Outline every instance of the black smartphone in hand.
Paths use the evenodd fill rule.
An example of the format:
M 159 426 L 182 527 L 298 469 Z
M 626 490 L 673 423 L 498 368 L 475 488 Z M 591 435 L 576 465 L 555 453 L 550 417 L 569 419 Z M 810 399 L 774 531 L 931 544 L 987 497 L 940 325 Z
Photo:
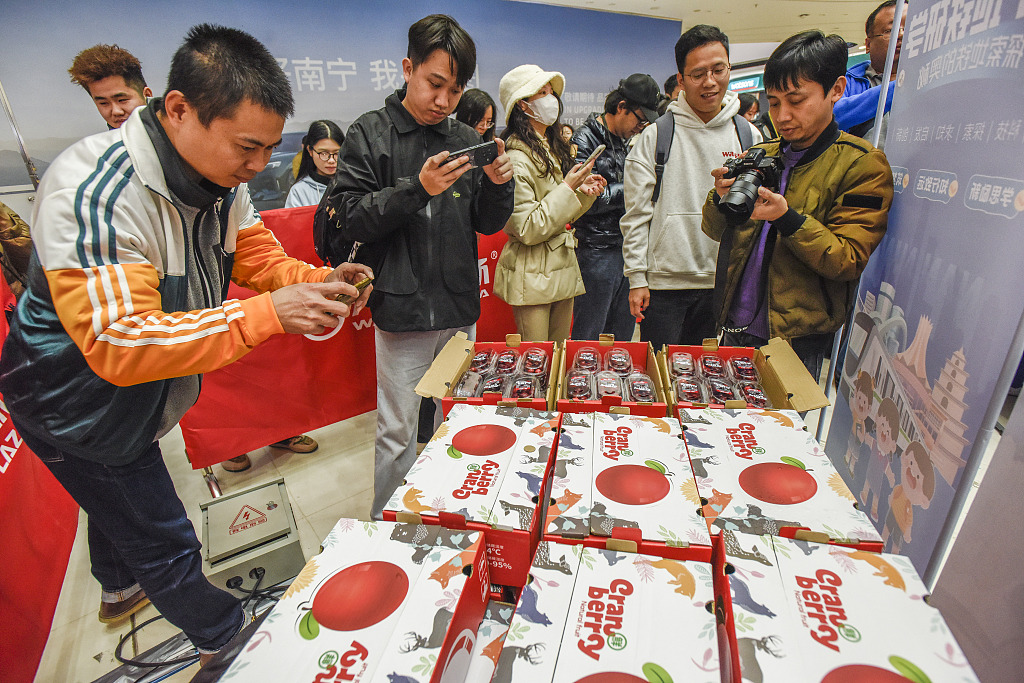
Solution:
M 487 166 L 492 163 L 498 155 L 496 141 L 491 141 L 482 143 L 459 150 L 450 152 L 450 156 L 441 164 L 443 165 L 451 163 L 463 156 L 469 156 L 468 162 L 472 168 Z

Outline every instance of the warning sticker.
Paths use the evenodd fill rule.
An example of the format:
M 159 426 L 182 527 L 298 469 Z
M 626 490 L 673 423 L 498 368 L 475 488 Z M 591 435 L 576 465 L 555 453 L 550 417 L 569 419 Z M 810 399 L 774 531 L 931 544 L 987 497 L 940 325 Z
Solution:
M 229 528 L 229 536 L 267 522 L 268 518 L 265 514 L 246 504 L 238 512 Z

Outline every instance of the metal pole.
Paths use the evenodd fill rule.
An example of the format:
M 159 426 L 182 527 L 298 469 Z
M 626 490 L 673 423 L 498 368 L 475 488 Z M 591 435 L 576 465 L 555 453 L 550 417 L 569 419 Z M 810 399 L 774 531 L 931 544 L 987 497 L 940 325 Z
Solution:
M 899 36 L 902 19 L 906 5 L 904 2 L 897 2 L 894 7 L 894 18 L 887 51 L 885 66 L 883 71 L 885 80 L 879 88 L 879 95 L 874 127 L 872 133 L 873 137 L 871 141 L 873 146 L 878 147 L 881 131 L 880 124 L 885 112 L 885 105 L 889 83 L 889 78 L 895 58 L 896 45 L 899 41 Z M 892 34 L 896 34 L 896 39 L 893 39 Z
M 30 179 L 33 185 L 34 189 L 38 189 L 39 183 L 38 175 L 35 167 L 28 153 L 19 129 L 16 123 L 14 115 L 5 91 L 0 81 L 0 102 L 8 118 L 17 142 Z
M 967 499 L 970 494 L 985 452 L 1017 368 L 1024 353 L 1024 316 L 1022 314 L 998 379 L 995 384 L 994 391 L 971 450 L 970 454 L 936 545 L 929 560 L 923 579 L 929 591 L 934 590 L 940 571 L 954 539 L 954 532 L 961 518 L 966 513 Z
M 840 346 L 845 325 L 844 324 L 835 334 L 830 363 L 824 391 L 826 399 L 831 400 L 831 395 L 832 379 L 835 375 Z M 819 415 L 815 438 L 820 444 L 826 420 L 828 416 L 828 405 L 821 408 Z

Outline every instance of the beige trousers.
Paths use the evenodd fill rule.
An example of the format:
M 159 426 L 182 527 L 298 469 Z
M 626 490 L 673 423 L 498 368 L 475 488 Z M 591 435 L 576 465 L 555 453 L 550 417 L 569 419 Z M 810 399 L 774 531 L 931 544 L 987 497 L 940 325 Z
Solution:
M 523 341 L 563 341 L 569 337 L 572 319 L 574 299 L 571 298 L 546 304 L 519 306 L 512 306 L 516 327 Z

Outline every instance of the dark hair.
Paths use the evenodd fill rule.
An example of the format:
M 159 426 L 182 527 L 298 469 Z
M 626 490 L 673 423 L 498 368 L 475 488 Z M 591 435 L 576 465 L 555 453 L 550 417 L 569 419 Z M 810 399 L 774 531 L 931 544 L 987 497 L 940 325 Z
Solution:
M 820 30 L 809 30 L 787 38 L 774 50 L 765 66 L 763 77 L 765 89 L 784 91 L 804 78 L 820 84 L 826 94 L 841 76 L 845 76 L 848 53 L 847 44 L 843 38 L 835 34 L 825 36 Z
M 926 448 L 918 441 L 913 441 L 908 444 L 907 449 L 903 452 L 904 457 L 913 453 L 921 470 L 923 478 L 922 485 L 922 491 L 930 502 L 934 494 L 935 482 L 935 478 L 934 467 L 931 460 L 930 454 Z
M 484 118 L 489 106 L 492 110 L 492 115 L 497 121 L 498 109 L 490 95 L 485 91 L 478 89 L 469 89 L 464 92 L 454 112 L 457 120 L 469 126 L 475 128 Z M 494 125 L 482 135 L 484 141 L 494 140 Z
M 261 42 L 241 30 L 210 24 L 200 24 L 190 29 L 183 44 L 174 55 L 168 77 L 167 91 L 179 90 L 195 110 L 201 125 L 208 126 L 215 118 L 230 118 L 241 103 L 247 100 L 284 118 L 291 116 L 294 110 L 291 88 L 287 77 L 276 60 Z
M 883 2 L 869 14 L 865 24 L 865 32 L 866 36 L 871 36 L 877 14 L 882 10 L 888 7 L 894 7 L 896 4 L 896 0 L 887 0 Z
M 544 175 L 554 178 L 556 169 L 565 173 L 572 167 L 574 159 L 570 145 L 561 137 L 561 131 L 564 124 L 559 120 L 563 109 L 561 100 L 557 93 L 552 92 L 559 104 L 559 118 L 547 128 L 545 136 L 548 144 L 549 154 L 532 125 L 531 120 L 516 103 L 512 103 L 508 124 L 500 137 L 507 142 L 514 137 L 525 145 L 542 167 Z
M 661 95 L 656 110 L 660 117 L 665 114 L 669 106 L 674 100 L 666 95 Z
M 665 95 L 671 97 L 673 90 L 679 86 L 678 73 L 676 74 L 672 74 L 665 82 L 663 87 Z
M 618 110 L 618 103 L 623 102 L 628 110 L 634 111 L 640 108 L 641 104 L 630 99 L 624 96 L 618 88 L 609 93 L 606 97 L 604 105 L 604 114 L 615 115 Z
M 413 67 L 417 67 L 427 59 L 437 50 L 445 52 L 449 57 L 451 68 L 459 87 L 464 87 L 475 71 L 476 67 L 476 49 L 473 40 L 452 17 L 440 14 L 432 14 L 418 21 L 409 28 L 407 57 L 411 60 Z
M 691 28 L 681 35 L 675 45 L 675 56 L 678 72 L 684 73 L 686 56 L 695 49 L 711 43 L 722 43 L 728 55 L 729 51 L 729 41 L 727 36 L 717 27 L 704 24 L 700 24 Z
M 317 120 L 311 124 L 306 135 L 302 139 L 301 159 L 296 176 L 297 180 L 318 171 L 310 153 L 314 145 L 324 139 L 330 139 L 340 145 L 344 143 L 344 135 L 337 124 L 329 120 Z
M 134 55 L 116 45 L 99 44 L 81 51 L 74 59 L 69 71 L 72 82 L 82 86 L 88 93 L 90 83 L 112 76 L 121 76 L 126 84 L 142 96 L 147 85 L 143 75 L 140 62 Z
M 867 394 L 870 403 L 873 399 L 873 393 L 874 387 L 873 378 L 866 371 L 860 370 L 854 384 L 855 393 L 857 391 Z
M 760 109 L 759 101 L 757 96 L 748 92 L 738 94 L 740 106 L 739 111 L 739 115 L 745 115 L 756 103 L 758 106 L 759 111 Z

